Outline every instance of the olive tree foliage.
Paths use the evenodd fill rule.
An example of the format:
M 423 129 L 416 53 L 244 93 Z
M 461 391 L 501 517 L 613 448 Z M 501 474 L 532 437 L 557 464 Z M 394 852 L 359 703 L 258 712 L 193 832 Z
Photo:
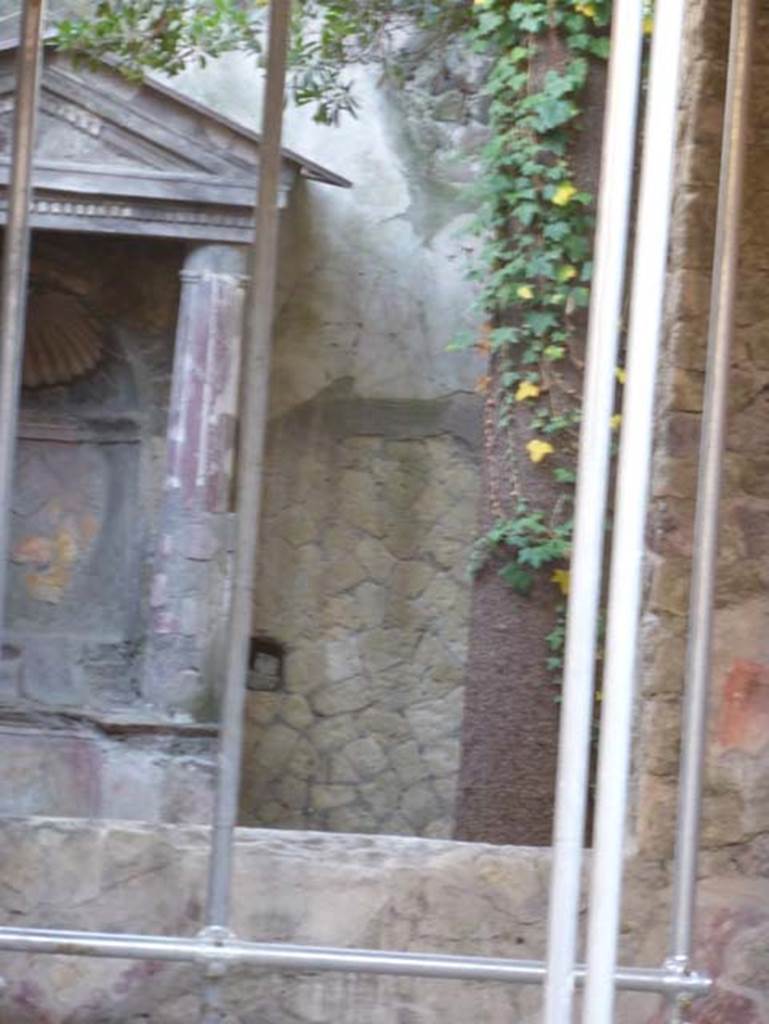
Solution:
M 58 18 L 56 25 L 56 45 L 82 61 L 95 61 L 108 55 L 118 61 L 124 74 L 137 79 L 152 71 L 174 76 L 193 63 L 203 66 L 210 60 L 236 50 L 262 58 L 268 0 L 146 0 L 100 0 Z M 290 60 L 292 97 L 299 105 L 314 104 L 316 121 L 334 125 L 344 113 L 356 115 L 357 103 L 347 69 L 353 64 L 376 63 L 386 76 L 395 77 L 400 73 L 399 45 L 406 31 L 422 30 L 431 47 L 467 24 L 473 0 L 295 0 Z

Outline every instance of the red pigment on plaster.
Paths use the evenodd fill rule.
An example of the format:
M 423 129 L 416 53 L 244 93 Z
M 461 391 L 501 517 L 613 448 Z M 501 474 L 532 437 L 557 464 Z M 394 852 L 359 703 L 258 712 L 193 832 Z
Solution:
M 41 1004 L 45 1002 L 45 992 L 41 986 L 29 980 L 23 980 L 10 989 L 10 1000 L 15 1008 L 16 1017 L 15 1024 L 54 1024 L 53 1020 L 42 1008 Z
M 121 973 L 113 987 L 114 994 L 120 996 L 129 994 L 133 989 L 156 976 L 163 969 L 164 965 L 153 961 L 144 961 L 132 965 Z
M 716 991 L 699 1005 L 691 1015 L 691 1024 L 764 1024 L 764 1018 L 754 1001 L 740 995 L 726 991 Z
M 717 990 L 706 998 L 694 1004 L 686 1018 L 691 1024 L 766 1024 L 765 1020 L 754 1001 L 729 991 Z M 670 1007 L 666 1000 L 664 1005 L 646 1024 L 667 1024 L 670 1019 Z
M 708 912 L 701 912 L 700 917 L 698 946 L 695 956 L 695 962 L 706 970 L 712 977 L 719 977 L 724 973 L 729 947 L 735 939 L 745 932 L 760 926 L 767 919 L 766 908 L 748 907 L 728 908 L 722 907 Z
M 759 663 L 740 659 L 735 662 L 725 681 L 721 709 L 716 723 L 715 738 L 717 745 L 725 750 L 735 749 L 750 753 L 758 753 L 769 741 L 769 666 Z
M 764 922 L 768 918 L 764 908 L 720 908 L 702 915 L 699 928 L 700 936 L 694 958 L 697 967 L 716 979 L 716 988 L 711 994 L 695 1003 L 686 1019 L 692 1024 L 767 1024 L 761 1010 L 752 999 L 719 986 L 719 977 L 723 986 L 729 984 L 725 971 L 729 949 L 736 938 Z M 669 1007 L 666 1000 L 657 1012 L 648 1020 L 646 1024 L 669 1024 Z

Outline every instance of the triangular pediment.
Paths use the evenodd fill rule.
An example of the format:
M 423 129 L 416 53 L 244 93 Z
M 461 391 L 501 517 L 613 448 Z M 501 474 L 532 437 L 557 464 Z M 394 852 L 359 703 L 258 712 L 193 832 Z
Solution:
M 94 68 L 73 64 L 69 58 L 47 46 L 41 86 L 35 155 L 33 225 L 71 230 L 79 217 L 85 230 L 244 241 L 252 234 L 254 197 L 258 177 L 260 137 L 160 83 L 127 81 L 114 67 L 103 63 Z M 7 185 L 15 91 L 15 48 L 0 49 L 0 191 Z M 280 191 L 284 202 L 298 175 L 341 186 L 349 182 L 290 151 L 285 151 Z

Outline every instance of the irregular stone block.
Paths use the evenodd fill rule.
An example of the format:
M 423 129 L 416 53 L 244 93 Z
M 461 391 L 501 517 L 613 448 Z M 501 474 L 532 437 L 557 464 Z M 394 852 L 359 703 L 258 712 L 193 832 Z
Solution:
M 314 715 L 306 698 L 299 694 L 290 694 L 281 702 L 280 713 L 283 720 L 291 727 L 301 732 L 308 728 L 314 720 Z
M 388 766 L 388 760 L 381 747 L 377 741 L 370 737 L 365 737 L 348 744 L 342 752 L 352 765 L 355 770 L 362 779 L 376 778 Z
M 372 697 L 367 683 L 364 679 L 352 678 L 343 681 L 329 684 L 312 693 L 310 697 L 311 704 L 318 714 L 329 716 L 360 710 L 371 703 Z

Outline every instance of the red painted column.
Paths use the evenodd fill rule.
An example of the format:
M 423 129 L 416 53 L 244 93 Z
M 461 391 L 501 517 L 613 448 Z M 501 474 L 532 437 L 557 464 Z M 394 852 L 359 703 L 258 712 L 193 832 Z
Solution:
M 231 501 L 234 468 L 245 285 L 246 252 L 238 247 L 206 245 L 191 249 L 181 273 L 182 287 L 168 415 L 166 476 L 150 599 L 149 626 L 144 677 L 145 698 L 167 711 L 185 711 L 199 717 L 209 717 L 214 692 L 221 628 L 226 614 L 228 566 L 232 528 Z

